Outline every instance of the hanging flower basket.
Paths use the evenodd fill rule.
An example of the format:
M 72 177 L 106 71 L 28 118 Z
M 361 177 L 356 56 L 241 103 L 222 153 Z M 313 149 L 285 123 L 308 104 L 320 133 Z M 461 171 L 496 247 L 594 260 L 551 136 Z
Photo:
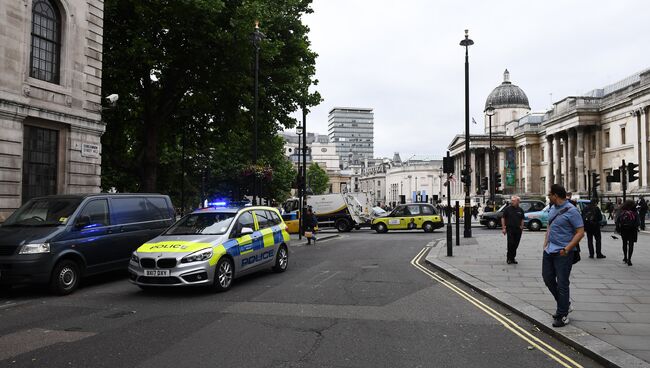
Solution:
M 254 176 L 261 179 L 270 180 L 272 179 L 273 173 L 271 166 L 253 165 L 248 165 L 241 170 L 241 175 L 245 177 L 249 177 Z

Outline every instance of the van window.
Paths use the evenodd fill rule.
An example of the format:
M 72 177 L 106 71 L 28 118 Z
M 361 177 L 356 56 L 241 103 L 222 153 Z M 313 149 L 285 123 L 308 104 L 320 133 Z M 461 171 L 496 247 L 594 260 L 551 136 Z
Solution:
M 255 214 L 257 218 L 259 229 L 263 229 L 272 226 L 270 222 L 268 211 L 262 210 L 254 210 Z
M 112 198 L 113 208 L 116 220 L 118 224 L 125 224 L 152 220 L 152 219 L 147 210 L 145 198 L 141 197 L 119 197 L 117 198 Z
M 49 198 L 31 199 L 17 210 L 4 222 L 3 226 L 52 226 L 63 225 L 67 223 L 68 219 L 78 207 L 81 202 L 81 198 L 59 198 L 53 197 Z
M 83 228 L 107 226 L 110 225 L 108 203 L 106 199 L 100 199 L 91 201 L 85 205 L 77 219 L 77 221 L 83 219 L 87 220 L 88 224 Z
M 148 217 L 151 220 L 159 220 L 170 219 L 171 215 L 169 209 L 168 204 L 165 198 L 159 197 L 146 197 Z

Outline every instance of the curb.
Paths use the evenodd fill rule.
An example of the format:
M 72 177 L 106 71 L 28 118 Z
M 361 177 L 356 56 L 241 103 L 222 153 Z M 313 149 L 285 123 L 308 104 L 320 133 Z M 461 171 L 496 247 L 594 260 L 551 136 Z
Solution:
M 588 356 L 607 367 L 621 367 L 650 368 L 650 364 L 602 340 L 571 324 L 560 329 L 552 327 L 549 314 L 542 310 L 520 299 L 470 275 L 439 259 L 437 254 L 432 253 L 436 248 L 432 248 L 426 258 L 426 262 L 450 276 L 458 280 L 487 297 L 506 307 L 522 317 L 536 324 L 540 329 Z
M 322 234 L 318 236 L 318 241 L 321 241 L 336 238 L 341 236 L 338 234 Z M 302 246 L 307 245 L 307 242 L 304 240 L 292 239 L 291 242 L 291 246 Z

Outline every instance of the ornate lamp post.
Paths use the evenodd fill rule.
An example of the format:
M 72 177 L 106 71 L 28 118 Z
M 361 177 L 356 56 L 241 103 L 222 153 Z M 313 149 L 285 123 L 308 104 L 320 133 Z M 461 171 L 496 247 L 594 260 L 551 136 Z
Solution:
M 495 113 L 495 110 L 491 104 L 485 109 L 485 113 L 488 117 L 489 123 L 489 155 L 488 159 L 489 163 L 489 198 L 494 210 L 494 193 L 495 189 L 494 185 L 493 168 L 493 155 L 492 132 L 492 117 Z
M 470 151 L 469 142 L 470 138 L 469 113 L 469 65 L 468 52 L 469 46 L 474 44 L 473 40 L 469 39 L 468 34 L 468 30 L 465 30 L 465 38 L 460 43 L 461 46 L 465 47 L 465 171 L 465 184 L 464 219 L 464 237 L 469 239 L 472 235 L 471 226 L 471 209 L 470 188 L 471 174 Z
M 299 240 L 302 239 L 303 230 L 302 221 L 303 196 L 302 183 L 303 177 L 301 161 L 302 154 L 301 145 L 302 135 L 304 132 L 303 126 L 299 126 L 295 129 L 298 136 L 298 177 L 297 184 L 298 196 L 300 212 L 299 221 Z
M 255 51 L 255 60 L 254 93 L 254 135 L 253 164 L 257 166 L 258 160 L 258 119 L 259 97 L 259 54 L 261 41 L 265 36 L 260 30 L 259 25 L 259 21 L 256 21 L 252 39 Z M 258 180 L 257 176 L 253 176 L 253 205 L 257 205 L 257 200 Z

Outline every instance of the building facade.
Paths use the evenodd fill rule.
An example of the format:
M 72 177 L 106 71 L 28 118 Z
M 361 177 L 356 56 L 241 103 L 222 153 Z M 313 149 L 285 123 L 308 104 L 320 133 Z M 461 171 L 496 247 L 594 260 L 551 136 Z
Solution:
M 650 123 L 648 116 L 650 105 L 650 68 L 605 87 L 593 90 L 578 96 L 568 96 L 554 103 L 550 110 L 538 113 L 531 113 L 522 90 L 509 87 L 507 92 L 490 94 L 486 102 L 486 108 L 491 105 L 495 110 L 492 120 L 494 171 L 501 174 L 504 194 L 515 193 L 534 196 L 545 196 L 553 183 L 559 183 L 579 196 L 588 196 L 592 174 L 601 175 L 599 193 L 606 197 L 620 196 L 622 192 L 621 183 L 607 183 L 605 177 L 621 166 L 623 161 L 639 164 L 639 180 L 628 184 L 628 193 L 633 196 L 650 193 L 650 156 L 648 152 Z M 486 129 L 485 134 L 471 136 L 469 155 L 473 171 L 472 195 L 476 196 L 481 177 L 489 177 L 489 145 L 488 134 L 490 117 L 485 115 Z M 459 135 L 454 138 L 449 146 L 456 168 L 456 175 L 460 174 L 465 158 L 464 136 Z M 464 189 L 459 180 L 452 184 L 452 197 L 459 199 L 464 196 Z M 503 83 L 510 82 L 507 70 Z
M 348 108 L 336 107 L 331 110 L 329 114 L 328 125 L 328 133 L 330 142 L 334 143 L 339 157 L 341 169 L 346 169 L 352 165 L 362 165 L 365 159 L 373 159 L 374 155 L 374 116 L 373 109 L 369 108 Z
M 53 194 L 99 192 L 101 168 L 101 136 L 105 129 L 101 119 L 102 39 L 103 35 L 103 0 L 13 0 L 0 2 L 0 223 L 26 200 L 36 196 Z

